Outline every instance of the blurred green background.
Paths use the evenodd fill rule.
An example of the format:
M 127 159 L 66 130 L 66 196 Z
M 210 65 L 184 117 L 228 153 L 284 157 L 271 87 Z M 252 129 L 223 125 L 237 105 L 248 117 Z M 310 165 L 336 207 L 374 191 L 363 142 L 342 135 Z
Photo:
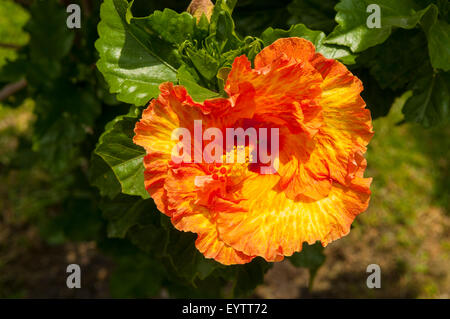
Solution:
M 357 218 L 349 235 L 331 244 L 325 249 L 326 261 L 319 271 L 312 289 L 308 290 L 308 274 L 306 270 L 296 268 L 286 261 L 276 264 L 265 276 L 264 283 L 258 286 L 253 296 L 265 298 L 338 297 L 361 298 L 365 297 L 450 298 L 450 241 L 449 172 L 450 128 L 446 126 L 425 129 L 417 124 L 400 124 L 404 118 L 401 111 L 410 91 L 397 98 L 388 115 L 374 120 L 375 135 L 367 152 L 368 168 L 366 175 L 373 178 L 371 203 L 369 209 Z M 90 207 L 89 194 L 73 194 L 67 186 L 75 179 L 83 179 L 81 174 L 61 176 L 56 182 L 46 168 L 36 164 L 36 155 L 32 147 L 35 101 L 28 96 L 17 103 L 0 104 L 0 298 L 47 297 L 78 297 L 91 298 L 114 297 L 167 297 L 169 292 L 156 290 L 154 280 L 146 275 L 152 263 L 136 248 L 124 240 L 105 240 L 105 224 L 97 207 Z M 240 1 L 234 15 L 238 29 L 247 34 L 256 34 L 266 27 L 287 27 L 286 6 L 291 1 Z M 20 1 L 0 0 L 0 44 L 8 44 L 13 46 L 0 46 L 0 68 L 9 60 L 17 59 L 17 48 L 26 45 L 30 37 L 24 29 L 30 14 L 19 5 Z M 80 263 L 83 270 L 83 289 L 66 289 L 66 266 L 71 263 Z M 169 1 L 163 4 L 136 2 L 135 10 L 142 16 L 165 6 L 182 11 L 189 1 Z M 366 266 L 373 263 L 382 266 L 382 288 L 371 290 L 366 287 Z M 330 32 L 335 22 L 319 17 L 310 24 L 321 22 L 315 27 Z M 290 17 L 305 22 L 301 17 Z

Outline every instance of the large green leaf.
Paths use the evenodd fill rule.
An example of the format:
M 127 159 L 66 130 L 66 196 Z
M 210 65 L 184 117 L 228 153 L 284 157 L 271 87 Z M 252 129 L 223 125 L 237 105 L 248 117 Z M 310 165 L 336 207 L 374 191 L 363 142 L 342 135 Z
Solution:
M 338 59 L 347 64 L 353 64 L 355 60 L 355 55 L 347 48 L 342 46 L 332 45 L 324 43 L 326 37 L 324 33 L 320 31 L 315 31 L 308 29 L 304 24 L 293 25 L 289 30 L 274 29 L 270 27 L 262 33 L 261 38 L 266 46 L 280 38 L 291 37 L 299 37 L 304 38 L 312 42 L 316 46 L 316 51 L 322 53 L 325 57 L 333 59 Z
M 426 127 L 430 127 L 437 124 L 448 123 L 450 111 L 450 73 L 439 73 L 425 76 L 417 80 L 413 87 L 413 94 L 404 105 L 403 112 L 405 116 L 405 120 L 420 123 Z
M 441 20 L 437 20 L 435 24 L 432 25 L 428 33 L 428 43 L 431 62 L 432 66 L 438 69 L 442 69 L 446 71 L 450 71 L 450 25 L 446 22 Z
M 94 152 L 103 159 L 111 168 L 120 184 L 124 194 L 140 196 L 143 198 L 150 198 L 144 186 L 144 172 L 143 159 L 145 155 L 145 150 L 133 143 L 134 129 L 138 114 L 131 112 L 128 115 L 120 116 L 107 125 L 107 129 L 102 135 Z M 109 193 L 105 189 L 104 192 Z
M 361 52 L 368 48 L 384 42 L 390 35 L 393 27 L 399 27 L 407 29 L 414 28 L 431 6 L 419 11 L 413 10 L 416 6 L 413 0 L 398 0 L 394 1 L 388 0 L 341 0 L 336 7 L 337 12 L 336 19 L 338 25 L 332 33 L 326 38 L 326 43 L 336 44 L 348 46 L 354 52 Z M 368 28 L 367 23 L 367 19 L 371 13 L 366 13 L 367 7 L 371 4 L 379 5 L 381 12 L 381 28 Z
M 105 0 L 101 7 L 101 21 L 98 26 L 99 38 L 96 43 L 96 47 L 100 54 L 100 60 L 96 64 L 110 86 L 110 92 L 118 94 L 117 98 L 124 102 L 137 105 L 143 105 L 159 94 L 159 84 L 168 81 L 176 82 L 176 69 L 179 65 L 175 65 L 176 58 L 172 48 L 162 41 L 158 41 L 156 36 L 151 37 L 132 22 L 129 24 L 126 17 L 129 5 L 126 0 Z
M 364 90 L 361 94 L 371 112 L 372 118 L 387 115 L 393 103 L 395 98 L 403 94 L 418 77 L 422 77 L 423 74 L 432 73 L 432 68 L 429 61 L 426 38 L 422 30 L 416 29 L 412 30 L 396 29 L 385 43 L 371 48 L 361 53 L 357 59 L 357 68 L 353 71 L 362 81 L 364 85 Z M 406 46 L 410 50 L 405 50 Z M 415 55 L 410 53 L 415 51 Z
M 424 72 L 432 72 L 429 61 L 427 49 L 427 43 L 425 34 L 420 29 L 412 30 L 397 29 L 387 41 L 380 45 L 371 48 L 360 54 L 357 60 L 358 64 L 370 69 L 370 74 L 378 81 L 378 85 L 383 89 L 403 90 L 401 93 L 405 91 L 406 87 Z

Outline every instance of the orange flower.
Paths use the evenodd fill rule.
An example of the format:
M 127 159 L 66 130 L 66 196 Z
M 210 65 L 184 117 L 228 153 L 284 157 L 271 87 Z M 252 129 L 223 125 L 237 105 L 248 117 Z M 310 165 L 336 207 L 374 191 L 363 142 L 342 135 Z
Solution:
M 247 263 L 258 255 L 269 261 L 278 261 L 301 250 L 303 242 L 314 243 L 319 239 L 323 246 L 347 234 L 355 217 L 368 207 L 371 179 L 362 177 L 367 164 L 363 155 L 373 134 L 370 113 L 359 93 L 363 90 L 362 82 L 350 73 L 340 62 L 326 58 L 316 52 L 313 43 L 301 38 L 286 38 L 278 40 L 258 54 L 252 67 L 246 56 L 236 57 L 224 88 L 229 97 L 207 100 L 202 103 L 194 102 L 184 87 L 166 83 L 160 86 L 161 95 L 151 102 L 136 125 L 134 142 L 144 147 L 147 153 L 145 160 L 145 185 L 160 211 L 167 215 L 178 230 L 198 233 L 196 248 L 207 257 L 227 265 Z M 172 132 L 179 127 L 194 131 L 194 120 L 201 120 L 204 128 L 217 127 L 225 132 L 225 128 L 252 127 L 279 128 L 279 142 L 278 169 L 276 173 L 264 175 L 247 159 L 245 163 L 185 163 L 177 164 L 172 161 L 172 150 L 178 141 L 172 139 Z M 247 156 L 250 145 L 246 145 Z

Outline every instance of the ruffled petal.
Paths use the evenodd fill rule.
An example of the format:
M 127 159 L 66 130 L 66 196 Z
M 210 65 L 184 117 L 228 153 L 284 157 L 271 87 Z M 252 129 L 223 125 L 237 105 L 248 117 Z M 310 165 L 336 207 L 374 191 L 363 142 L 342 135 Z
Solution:
M 332 187 L 327 197 L 317 201 L 304 202 L 291 200 L 282 192 L 270 191 L 262 193 L 257 197 L 241 204 L 245 208 L 245 212 L 218 212 L 217 217 L 217 226 L 221 239 L 234 248 L 248 255 L 254 255 L 261 256 L 268 261 L 275 261 L 280 255 L 289 256 L 296 252 L 301 251 L 303 242 L 314 243 L 319 239 L 323 246 L 347 234 L 355 217 L 367 208 L 370 195 L 357 189 L 349 188 L 337 184 Z
M 348 184 L 348 168 L 356 153 L 363 155 L 366 151 L 366 147 L 373 135 L 373 129 L 370 112 L 366 107 L 364 100 L 360 96 L 363 86 L 360 80 L 349 72 L 344 65 L 337 61 L 326 59 L 318 53 L 312 63 L 323 76 L 321 105 L 323 112 L 323 124 L 315 137 L 317 144 L 309 160 L 310 165 L 316 165 L 328 170 L 331 178 L 343 185 Z
M 186 165 L 178 168 L 169 170 L 165 185 L 167 197 L 168 207 L 171 212 L 172 220 L 173 225 L 179 230 L 197 233 L 196 248 L 208 258 L 212 258 L 221 263 L 227 265 L 248 263 L 255 257 L 244 254 L 228 245 L 219 238 L 215 223 L 214 203 L 209 207 L 205 206 L 198 200 L 205 196 L 209 197 L 209 195 L 199 193 L 199 186 L 196 180 L 205 176 L 206 172 L 202 169 L 200 165 Z M 220 191 L 220 185 L 212 185 L 209 190 L 211 193 Z M 217 206 L 223 207 L 223 204 L 217 203 Z
M 273 63 L 281 56 L 286 56 L 297 61 L 302 62 L 307 62 L 313 59 L 315 55 L 315 48 L 313 44 L 309 41 L 305 39 L 296 37 L 292 37 L 288 38 L 282 38 L 277 40 L 270 45 L 263 49 L 255 58 L 254 64 L 256 69 L 263 68 Z
M 320 86 L 322 79 L 319 73 L 309 64 L 293 60 L 286 56 L 282 56 L 263 68 L 252 69 L 250 61 L 244 56 L 239 56 L 234 62 L 224 90 L 228 93 L 233 108 L 229 110 L 233 120 L 240 118 L 250 118 L 256 122 L 268 122 L 280 126 L 287 126 L 293 133 L 309 129 L 309 122 L 314 119 L 316 115 L 320 113 L 320 107 L 318 103 L 321 91 Z M 248 92 L 254 92 L 253 103 L 248 103 L 246 99 L 240 97 Z M 311 124 L 311 128 L 317 127 L 317 122 Z
M 171 83 L 164 83 L 160 85 L 161 94 L 158 98 L 151 101 L 146 109 L 143 111 L 141 120 L 135 126 L 135 135 L 133 139 L 134 143 L 141 146 L 146 150 L 147 154 L 144 159 L 145 173 L 145 187 L 155 202 L 159 210 L 165 214 L 169 214 L 166 206 L 163 186 L 167 175 L 168 166 L 172 159 L 172 152 L 178 141 L 172 140 L 172 132 L 178 128 L 186 128 L 193 131 L 193 125 L 195 120 L 202 120 L 206 122 L 205 116 L 198 104 L 193 101 L 187 93 L 186 88 L 179 86 L 175 86 Z

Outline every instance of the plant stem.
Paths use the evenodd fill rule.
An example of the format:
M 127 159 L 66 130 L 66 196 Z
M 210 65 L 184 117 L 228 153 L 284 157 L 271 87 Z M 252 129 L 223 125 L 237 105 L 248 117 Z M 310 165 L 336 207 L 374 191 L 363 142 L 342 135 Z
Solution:
M 7 85 L 0 90 L 0 102 L 4 100 L 10 96 L 21 90 L 27 86 L 27 82 L 25 79 L 21 79 L 21 80 Z

